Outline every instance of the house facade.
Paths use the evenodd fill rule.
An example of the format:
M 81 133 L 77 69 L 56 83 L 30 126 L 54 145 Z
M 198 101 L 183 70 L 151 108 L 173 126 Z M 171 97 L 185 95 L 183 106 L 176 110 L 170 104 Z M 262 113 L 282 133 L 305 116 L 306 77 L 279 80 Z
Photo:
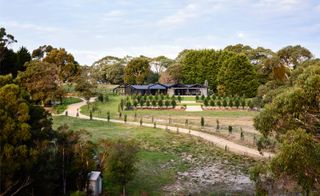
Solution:
M 157 84 L 139 85 L 128 85 L 126 84 L 120 85 L 114 88 L 112 92 L 125 95 L 138 94 L 145 95 L 145 94 L 149 95 L 162 94 L 167 94 L 171 96 L 174 95 L 202 95 L 207 96 L 208 94 L 208 88 L 206 85 L 196 84 L 165 84 L 155 83 Z

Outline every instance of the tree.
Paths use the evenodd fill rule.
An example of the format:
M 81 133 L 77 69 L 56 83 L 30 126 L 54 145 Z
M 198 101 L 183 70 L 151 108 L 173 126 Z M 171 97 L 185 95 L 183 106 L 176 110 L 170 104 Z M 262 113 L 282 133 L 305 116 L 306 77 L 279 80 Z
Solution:
M 92 67 L 90 72 L 97 81 L 102 83 L 121 84 L 123 83 L 124 71 L 125 66 L 127 62 L 123 59 L 111 56 L 107 56 L 93 63 Z
M 54 64 L 58 67 L 58 75 L 61 83 L 69 82 L 75 79 L 80 73 L 80 65 L 75 60 L 72 54 L 68 53 L 64 48 L 54 48 L 50 45 L 43 45 L 36 49 L 32 52 L 32 58 L 37 59 L 37 60 Z
M 6 33 L 6 29 L 2 27 L 0 29 L 0 64 L 4 58 L 5 52 L 7 49 L 7 47 L 13 43 L 18 42 L 15 39 L 13 35 L 9 34 Z
M 119 140 L 112 144 L 110 151 L 110 153 L 107 160 L 106 173 L 111 182 L 122 186 L 122 194 L 126 196 L 126 189 L 125 187 L 128 182 L 133 178 L 137 170 L 136 165 L 136 163 L 138 159 L 137 155 L 138 151 L 138 147 L 137 146 L 133 141 Z
M 307 49 L 299 45 L 295 45 L 297 46 L 288 46 L 279 50 L 277 53 L 277 54 L 279 57 L 282 64 L 288 67 L 291 67 L 296 68 L 299 64 L 312 58 L 313 57 L 311 52 Z
M 320 67 L 314 61 L 306 67 L 298 66 L 293 72 L 295 77 L 291 84 L 286 86 L 284 90 L 278 91 L 270 103 L 266 104 L 263 111 L 254 119 L 254 126 L 262 133 L 265 138 L 275 134 L 277 140 L 280 144 L 279 152 L 276 156 L 270 163 L 270 168 L 264 169 L 264 173 L 271 174 L 277 181 L 275 183 L 293 182 L 300 186 L 306 194 L 313 189 L 320 190 L 319 183 L 320 172 L 319 165 L 319 137 L 318 139 L 320 118 L 319 113 L 320 109 L 320 105 L 314 103 L 319 103 L 320 91 Z M 261 175 L 255 178 L 257 181 L 261 180 Z M 268 148 L 267 144 L 261 147 Z M 280 180 L 287 179 L 286 181 Z
M 76 83 L 75 90 L 77 91 L 88 101 L 90 100 L 90 96 L 91 97 L 95 94 L 96 84 L 88 80 L 85 76 L 82 76 L 77 78 Z
M 218 84 L 223 86 L 225 88 L 225 92 L 230 95 L 244 95 L 248 97 L 252 97 L 256 95 L 256 93 L 258 86 L 258 82 L 256 79 L 256 73 L 253 67 L 250 63 L 246 56 L 242 55 L 237 55 L 227 59 L 223 64 L 218 73 L 217 78 Z
M 148 59 L 147 59 L 143 57 L 137 57 L 139 58 L 132 59 L 125 68 L 124 81 L 125 83 L 130 84 L 143 84 L 146 80 L 148 76 L 150 73 L 150 67 Z
M 56 65 L 36 60 L 26 63 L 26 72 L 20 72 L 18 75 L 18 79 L 23 87 L 29 92 L 31 96 L 33 101 L 44 103 L 53 100 L 57 97 L 56 95 L 60 88 L 58 85 L 58 76 L 57 74 L 58 70 Z

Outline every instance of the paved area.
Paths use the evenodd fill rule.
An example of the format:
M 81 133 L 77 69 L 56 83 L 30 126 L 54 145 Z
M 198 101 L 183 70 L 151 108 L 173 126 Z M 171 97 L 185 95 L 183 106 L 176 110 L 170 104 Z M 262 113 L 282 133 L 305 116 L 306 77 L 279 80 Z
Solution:
M 188 134 L 199 137 L 212 143 L 213 145 L 222 149 L 227 149 L 229 151 L 237 154 L 259 159 L 264 158 L 269 158 L 275 155 L 271 153 L 265 153 L 261 154 L 258 150 L 244 146 L 241 145 L 217 136 L 198 131 L 188 129 L 162 125 L 157 125 L 157 128 L 162 129 L 169 130 L 167 131 L 177 132 L 181 133 Z M 73 117 L 77 117 L 77 111 L 79 114 L 78 118 L 85 119 L 89 119 L 89 116 L 84 115 L 80 113 L 80 107 L 86 105 L 86 101 L 84 100 L 81 102 L 69 105 L 67 111 L 68 111 L 68 115 Z M 140 122 L 126 122 L 126 125 L 127 124 L 135 126 L 140 126 Z M 109 121 L 116 123 L 125 123 L 123 120 L 120 120 L 112 119 Z M 148 127 L 152 127 L 155 125 L 148 123 L 143 123 L 143 126 Z M 107 119 L 94 117 L 93 119 L 96 120 L 107 121 Z M 90 102 L 94 102 L 94 98 L 91 98 Z
M 188 105 L 187 104 L 186 109 L 185 111 L 192 112 L 203 111 L 200 105 L 192 105 L 194 106 L 190 105 Z

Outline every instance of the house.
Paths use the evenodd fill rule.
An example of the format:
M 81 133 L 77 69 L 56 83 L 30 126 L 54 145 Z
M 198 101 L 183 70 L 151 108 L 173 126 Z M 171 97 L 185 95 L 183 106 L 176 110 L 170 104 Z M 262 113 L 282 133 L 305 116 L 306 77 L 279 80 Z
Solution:
M 91 192 L 91 195 L 96 196 L 100 195 L 102 192 L 102 179 L 101 172 L 97 171 L 91 171 L 88 175 L 89 185 L 88 183 L 88 188 Z
M 196 84 L 167 84 L 155 83 L 157 84 L 139 85 L 130 85 L 126 84 L 120 85 L 114 88 L 112 92 L 125 95 L 137 94 L 146 95 L 144 94 L 150 95 L 148 94 L 154 95 L 158 93 L 159 94 L 167 94 L 171 96 L 174 95 L 202 95 L 207 96 L 208 92 L 208 88 L 206 85 Z

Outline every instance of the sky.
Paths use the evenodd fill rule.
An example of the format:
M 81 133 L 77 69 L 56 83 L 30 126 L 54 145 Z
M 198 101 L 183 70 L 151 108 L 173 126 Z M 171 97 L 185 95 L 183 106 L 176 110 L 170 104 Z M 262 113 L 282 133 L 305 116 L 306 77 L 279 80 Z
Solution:
M 174 59 L 183 49 L 196 49 L 207 48 L 222 49 L 228 45 L 240 43 L 256 47 L 261 46 L 276 51 L 288 45 L 301 45 L 309 49 L 316 57 L 320 57 L 320 0 L 49 0 L 0 0 L 0 26 L 5 27 L 7 32 L 15 36 L 18 42 L 11 47 L 17 49 L 22 46 L 27 47 L 30 51 L 42 45 L 48 44 L 58 48 L 62 47 L 74 55 L 75 59 L 82 65 L 90 65 L 95 61 L 107 55 L 122 57 L 126 55 L 135 56 L 143 55 L 153 57 L 164 55 Z

